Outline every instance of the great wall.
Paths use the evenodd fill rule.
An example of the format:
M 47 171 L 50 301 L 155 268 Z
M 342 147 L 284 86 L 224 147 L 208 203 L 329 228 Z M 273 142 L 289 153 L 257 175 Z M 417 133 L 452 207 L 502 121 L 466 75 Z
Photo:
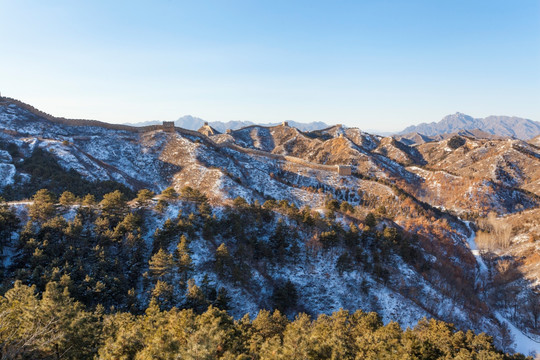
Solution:
M 311 168 L 315 170 L 320 170 L 325 171 L 336 172 L 340 175 L 351 175 L 351 167 L 343 165 L 327 165 L 310 162 L 300 158 L 287 155 L 277 154 L 270 153 L 259 150 L 246 148 L 241 147 L 235 144 L 227 143 L 220 143 L 215 145 L 218 147 L 227 147 L 239 152 L 251 155 L 267 157 L 272 159 L 277 160 L 294 163 L 303 166 Z
M 63 125 L 72 126 L 82 126 L 99 127 L 114 130 L 125 131 L 137 133 L 144 133 L 154 131 L 176 132 L 185 135 L 194 137 L 208 145 L 217 149 L 226 148 L 249 155 L 260 156 L 272 159 L 296 164 L 316 170 L 335 172 L 343 176 L 347 176 L 352 174 L 352 167 L 347 165 L 327 165 L 310 162 L 303 159 L 287 155 L 275 154 L 255 149 L 245 148 L 229 142 L 225 142 L 217 143 L 205 135 L 197 131 L 190 130 L 174 126 L 174 122 L 170 121 L 165 121 L 160 125 L 151 125 L 138 127 L 129 125 L 113 124 L 95 120 L 77 119 L 69 119 L 61 117 L 55 117 L 19 100 L 7 97 L 0 97 L 0 105 L 8 105 L 13 104 L 51 122 Z M 283 122 L 280 126 L 288 126 L 288 122 Z M 252 127 L 259 125 L 251 125 L 241 129 Z M 231 133 L 228 129 L 227 133 Z

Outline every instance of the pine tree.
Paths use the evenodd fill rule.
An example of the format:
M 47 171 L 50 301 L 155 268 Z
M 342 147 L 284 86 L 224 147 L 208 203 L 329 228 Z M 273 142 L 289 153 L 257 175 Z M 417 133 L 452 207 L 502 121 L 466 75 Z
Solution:
M 149 271 L 150 275 L 154 282 L 158 280 L 166 281 L 171 283 L 173 274 L 174 263 L 173 256 L 162 249 L 155 253 L 149 261 Z
M 43 294 L 38 314 L 43 323 L 53 323 L 51 331 L 48 335 L 54 340 L 46 346 L 41 346 L 42 350 L 56 358 L 64 357 L 69 358 L 83 358 L 91 356 L 99 339 L 97 335 L 99 331 L 99 326 L 98 319 L 92 314 L 85 311 L 83 306 L 79 303 L 70 298 L 67 288 L 62 289 L 57 283 L 52 282 L 47 284 L 45 292 Z
M 188 286 L 186 294 L 186 307 L 192 309 L 197 313 L 201 313 L 206 310 L 208 304 L 203 292 L 200 287 L 196 285 L 194 279 L 188 279 Z
M 212 212 L 212 210 L 210 206 L 207 201 L 203 202 L 198 206 L 199 215 L 200 214 L 203 218 L 207 218 L 211 216 Z
M 19 220 L 14 211 L 6 203 L 5 205 L 4 199 L 0 196 L 0 278 L 4 278 L 3 269 L 3 255 L 5 247 L 11 245 L 12 239 L 12 233 L 18 229 L 19 225 Z
M 168 309 L 172 306 L 173 298 L 173 287 L 168 283 L 164 281 L 158 280 L 157 281 L 151 293 L 152 298 L 159 304 L 161 309 Z
M 287 237 L 289 236 L 290 232 L 284 224 L 280 218 L 274 232 L 269 239 L 269 244 L 277 261 L 282 262 L 287 254 Z
M 161 199 L 160 198 L 157 202 L 156 207 L 155 205 L 155 210 L 160 213 L 163 213 L 168 206 L 168 203 L 165 201 Z
M 162 228 L 157 228 L 154 233 L 153 240 L 153 246 L 152 253 L 156 252 L 160 249 L 167 249 L 173 240 L 177 235 L 179 231 L 179 227 L 171 219 L 167 219 L 163 224 Z
M 29 215 L 33 221 L 41 222 L 45 222 L 50 218 L 55 216 L 56 211 L 55 206 L 55 202 L 56 200 L 54 194 L 49 191 L 45 189 L 41 189 L 36 192 L 32 199 L 34 204 L 29 205 Z
M 38 350 L 41 345 L 47 345 L 49 341 L 44 339 L 44 335 L 50 332 L 52 328 L 52 324 L 48 323 L 41 323 L 37 317 L 39 306 L 39 302 L 36 295 L 36 288 L 23 285 L 21 281 L 17 280 L 14 284 L 13 288 L 7 291 L 4 297 L 0 297 L 0 318 L 1 322 L 0 331 L 1 354 L 3 359 L 30 358 L 38 355 Z M 54 339 L 51 335 L 50 340 Z
M 207 201 L 207 197 L 197 189 L 194 189 L 189 186 L 184 186 L 180 191 L 180 195 L 184 200 L 188 201 L 192 201 L 198 203 L 206 202 Z
M 276 309 L 284 313 L 296 306 L 298 298 L 298 294 L 295 286 L 289 279 L 283 284 L 275 286 L 272 296 L 272 301 L 274 309 Z
M 325 208 L 330 211 L 335 211 L 339 210 L 340 206 L 340 202 L 335 199 L 330 197 L 330 198 L 327 199 L 325 203 Z
M 340 205 L 340 211 L 344 213 L 352 213 L 354 212 L 354 208 L 346 201 L 343 201 Z
M 204 296 L 208 303 L 211 303 L 215 301 L 217 294 L 216 288 L 209 278 L 207 274 L 205 274 L 200 284 L 200 288 Z
M 174 200 L 179 196 L 173 187 L 169 187 L 164 190 L 161 192 L 162 197 L 168 200 Z
M 228 248 L 223 242 L 216 250 L 215 255 L 215 259 L 214 263 L 215 269 L 217 273 L 221 278 L 229 274 L 230 274 L 231 257 Z
M 77 201 L 77 197 L 72 193 L 68 191 L 64 191 L 61 195 L 59 199 L 59 202 L 61 205 L 68 206 L 75 204 Z
M 347 247 L 351 249 L 355 248 L 359 243 L 360 236 L 358 227 L 354 224 L 350 224 L 350 228 L 349 229 L 345 234 L 344 238 L 344 242 Z
M 232 299 L 228 294 L 228 292 L 225 288 L 221 287 L 218 289 L 217 294 L 215 301 L 214 302 L 214 306 L 222 310 L 223 310 L 227 311 L 231 309 L 230 307 L 230 303 Z
M 307 359 L 312 358 L 312 350 L 315 345 L 311 335 L 312 325 L 309 315 L 305 314 L 300 314 L 296 317 L 295 321 L 289 324 L 283 334 L 283 342 L 278 351 L 281 355 L 281 359 Z
M 104 195 L 103 199 L 100 204 L 102 211 L 102 215 L 106 217 L 113 219 L 113 223 L 115 224 L 121 220 L 128 212 L 128 207 L 127 202 L 123 193 L 118 190 Z
M 247 359 L 234 356 L 230 351 L 234 349 L 234 337 L 236 333 L 233 319 L 223 311 L 210 306 L 204 314 L 197 316 L 194 328 L 189 334 L 187 340 L 187 345 L 181 348 L 179 358 L 192 360 L 199 359 Z
M 186 235 L 182 235 L 176 249 L 174 253 L 174 258 L 180 278 L 181 284 L 184 287 L 190 273 L 193 269 L 193 263 L 191 257 L 191 251 L 188 246 Z
M 126 264 L 128 284 L 131 287 L 136 287 L 137 284 L 144 265 L 145 259 L 146 246 L 143 238 L 140 233 L 128 236 L 126 242 L 127 259 Z
M 302 217 L 302 222 L 307 225 L 310 226 L 314 224 L 314 219 L 311 214 L 311 209 L 309 206 L 305 206 L 301 211 Z
M 233 205 L 236 207 L 246 207 L 248 204 L 246 200 L 242 197 L 238 196 L 233 201 Z
M 368 213 L 364 221 L 365 225 L 371 228 L 373 228 L 376 226 L 377 222 L 376 217 L 375 217 L 372 212 Z
M 135 200 L 138 206 L 142 207 L 143 206 L 147 206 L 152 199 L 155 195 L 156 194 L 152 191 L 147 189 L 141 189 L 137 194 L 137 196 Z
M 88 206 L 92 206 L 96 205 L 96 201 L 95 196 L 91 194 L 88 194 L 83 198 L 82 203 L 83 205 Z

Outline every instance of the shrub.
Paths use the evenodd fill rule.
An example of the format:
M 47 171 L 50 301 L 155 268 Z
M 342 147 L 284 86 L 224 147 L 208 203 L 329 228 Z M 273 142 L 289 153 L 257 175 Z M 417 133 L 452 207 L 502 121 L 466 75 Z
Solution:
M 465 139 L 461 137 L 456 135 L 449 139 L 447 144 L 450 148 L 455 150 L 456 149 L 462 146 L 466 143 L 466 141 Z

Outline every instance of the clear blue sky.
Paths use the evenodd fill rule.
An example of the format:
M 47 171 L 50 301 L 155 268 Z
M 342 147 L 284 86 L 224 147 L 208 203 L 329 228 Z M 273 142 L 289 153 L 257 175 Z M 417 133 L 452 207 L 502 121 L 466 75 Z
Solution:
M 410 124 L 440 120 L 445 115 L 459 111 L 477 117 L 492 115 L 516 115 L 540 121 L 540 0 L 352 1 L 152 1 L 0 0 L 0 90 L 3 95 L 18 98 L 55 115 L 118 122 L 173 119 L 189 114 L 209 120 L 249 120 L 257 122 L 290 120 L 341 123 L 366 129 L 399 130 Z

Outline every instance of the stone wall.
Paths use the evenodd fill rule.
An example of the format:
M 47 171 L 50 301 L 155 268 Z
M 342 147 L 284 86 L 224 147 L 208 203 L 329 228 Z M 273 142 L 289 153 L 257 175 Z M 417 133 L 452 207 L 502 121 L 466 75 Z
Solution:
M 318 170 L 326 171 L 335 172 L 339 173 L 338 166 L 334 165 L 327 165 L 310 162 L 300 158 L 287 155 L 275 154 L 255 149 L 245 148 L 239 146 L 234 144 L 226 143 L 222 143 L 218 144 L 214 143 L 216 147 L 221 148 L 226 147 L 245 154 L 266 157 L 271 159 L 284 161 L 294 163 L 303 166 Z M 341 174 L 344 175 L 351 175 L 350 171 L 352 167 L 348 166 L 349 172 L 348 174 Z
M 175 125 L 173 121 L 163 121 L 162 127 L 163 125 L 163 130 L 167 132 L 174 132 L 175 128 Z
M 324 165 L 310 162 L 303 159 L 291 156 L 271 153 L 255 149 L 244 148 L 237 145 L 225 142 L 223 143 L 216 143 L 208 137 L 196 131 L 175 127 L 173 122 L 165 122 L 161 125 L 152 125 L 139 127 L 127 125 L 113 124 L 95 120 L 73 119 L 68 119 L 60 117 L 56 117 L 39 110 L 21 101 L 15 99 L 4 97 L 0 97 L 0 103 L 5 104 L 14 104 L 36 115 L 55 123 L 71 126 L 88 126 L 99 127 L 114 130 L 119 130 L 140 133 L 161 130 L 172 132 L 177 132 L 181 134 L 197 138 L 201 142 L 218 149 L 226 147 L 245 154 L 267 157 L 272 159 L 290 162 L 317 170 L 336 172 L 341 175 L 351 175 L 351 166 Z M 253 127 L 259 125 L 252 125 L 245 128 Z M 288 126 L 284 123 L 283 126 Z
M 336 165 L 337 171 L 339 175 L 343 175 L 347 176 L 352 174 L 352 170 L 351 166 L 341 165 Z
M 56 117 L 35 108 L 34 107 L 23 102 L 12 98 L 3 97 L 2 99 L 3 103 L 14 104 L 36 115 L 46 119 L 52 122 L 64 125 L 73 126 L 89 126 L 100 127 L 115 130 L 119 130 L 135 132 L 139 132 L 144 128 L 143 132 L 144 131 L 150 131 L 145 129 L 149 127 L 142 127 L 140 128 L 132 126 L 117 124 L 111 124 L 95 120 L 75 119 L 68 119 L 61 117 Z

